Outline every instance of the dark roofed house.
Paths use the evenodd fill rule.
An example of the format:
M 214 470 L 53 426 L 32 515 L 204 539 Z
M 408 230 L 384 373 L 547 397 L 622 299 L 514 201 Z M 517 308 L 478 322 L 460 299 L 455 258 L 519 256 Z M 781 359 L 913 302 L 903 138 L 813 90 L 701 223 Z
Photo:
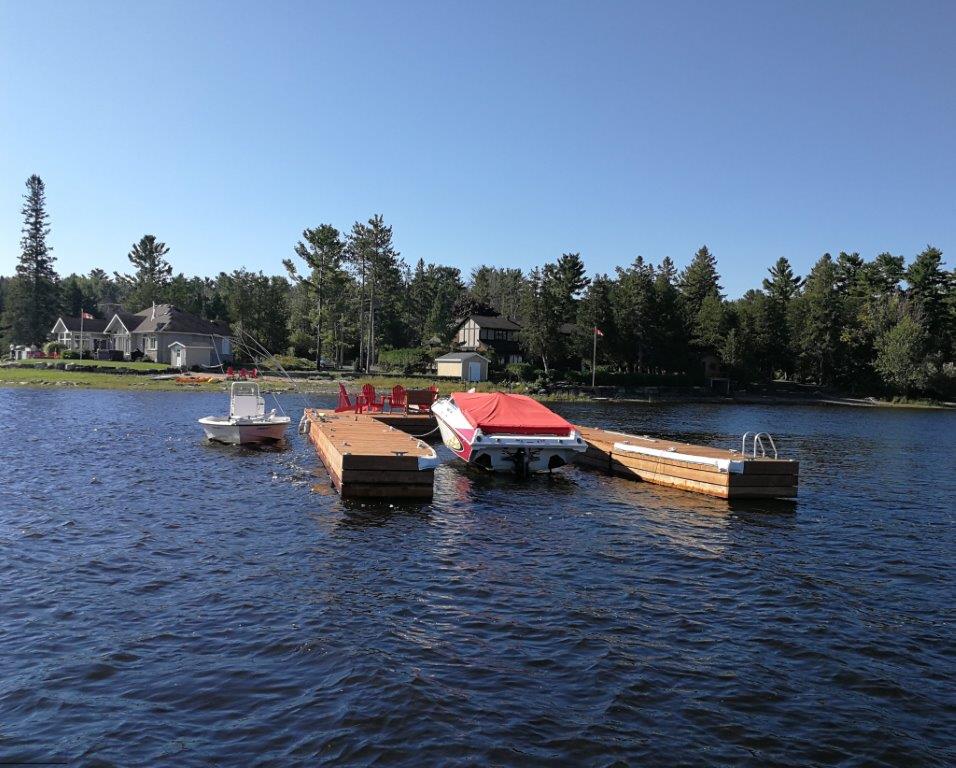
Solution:
M 227 326 L 207 320 L 168 304 L 159 304 L 135 314 L 121 313 L 114 314 L 104 330 L 110 337 L 111 348 L 122 351 L 127 359 L 139 351 L 147 358 L 156 362 L 187 366 L 197 365 L 208 366 L 231 360 L 232 356 L 229 330 Z M 188 356 L 182 353 L 183 348 L 189 350 Z
M 493 350 L 502 364 L 519 363 L 523 360 L 520 347 L 519 336 L 521 326 L 513 320 L 501 316 L 471 315 L 461 321 L 456 328 L 455 342 L 458 348 L 465 351 L 482 351 Z

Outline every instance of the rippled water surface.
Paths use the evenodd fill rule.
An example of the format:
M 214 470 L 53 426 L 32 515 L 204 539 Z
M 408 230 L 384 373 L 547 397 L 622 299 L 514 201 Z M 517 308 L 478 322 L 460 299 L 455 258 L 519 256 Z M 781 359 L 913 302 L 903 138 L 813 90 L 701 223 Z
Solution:
M 206 446 L 195 418 L 226 409 L 223 394 L 0 390 L 0 596 L 0 760 L 117 765 L 577 765 L 943 765 L 956 763 L 953 630 L 956 481 L 956 413 L 869 409 L 689 405 L 565 406 L 557 409 L 578 422 L 732 446 L 748 428 L 772 430 L 783 453 L 803 462 L 799 501 L 731 504 L 570 468 L 525 482 L 476 474 L 444 454 L 433 504 L 408 506 L 345 504 L 330 489 L 311 448 L 296 434 L 284 452 Z

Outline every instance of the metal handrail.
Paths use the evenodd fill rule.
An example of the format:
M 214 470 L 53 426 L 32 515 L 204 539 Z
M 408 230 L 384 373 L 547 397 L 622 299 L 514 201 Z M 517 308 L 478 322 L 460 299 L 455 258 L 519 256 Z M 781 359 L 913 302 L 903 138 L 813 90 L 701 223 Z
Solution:
M 751 455 L 753 458 L 757 458 L 757 450 L 759 445 L 761 457 L 766 458 L 767 454 L 763 439 L 766 438 L 769 442 L 772 451 L 774 459 L 778 459 L 778 453 L 772 436 L 767 432 L 752 432 L 748 431 L 743 434 L 741 442 L 741 456 L 747 456 L 746 445 L 747 438 L 753 435 L 753 439 Z

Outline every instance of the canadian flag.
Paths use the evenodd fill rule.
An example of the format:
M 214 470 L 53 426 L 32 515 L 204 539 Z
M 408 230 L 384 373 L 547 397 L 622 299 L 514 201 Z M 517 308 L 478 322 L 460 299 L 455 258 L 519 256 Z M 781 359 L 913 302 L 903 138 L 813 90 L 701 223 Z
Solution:
M 600 337 L 604 337 L 604 334 L 599 328 L 595 327 L 594 329 L 594 333 L 595 335 Z
M 81 311 L 81 318 L 86 319 L 94 319 L 93 315 L 87 312 L 83 311 Z

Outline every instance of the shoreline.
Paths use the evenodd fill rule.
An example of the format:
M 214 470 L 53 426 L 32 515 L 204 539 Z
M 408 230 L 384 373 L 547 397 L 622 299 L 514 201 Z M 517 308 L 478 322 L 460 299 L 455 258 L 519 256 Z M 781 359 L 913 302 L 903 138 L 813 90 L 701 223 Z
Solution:
M 848 396 L 764 395 L 742 393 L 734 395 L 710 395 L 700 392 L 675 393 L 671 392 L 650 396 L 598 397 L 528 392 L 532 397 L 547 402 L 657 404 L 666 405 L 684 403 L 726 405 L 759 405 L 792 406 L 799 405 L 956 411 L 956 403 L 898 402 Z M 167 378 L 155 378 L 150 373 L 115 373 L 95 371 L 78 372 L 32 367 L 0 366 L 0 388 L 57 389 L 61 388 L 165 392 L 227 392 L 225 379 L 208 383 L 182 384 Z M 338 392 L 339 383 L 345 383 L 347 388 L 354 389 L 358 383 L 367 381 L 383 389 L 399 384 L 409 386 L 408 380 L 372 376 L 330 379 L 296 378 L 296 388 L 283 378 L 265 374 L 258 380 L 264 393 L 295 392 L 335 396 Z M 461 383 L 456 381 L 436 381 L 441 395 L 461 389 Z M 485 391 L 496 391 L 495 387 L 486 382 L 479 389 Z M 416 383 L 422 386 L 433 383 L 423 380 Z

